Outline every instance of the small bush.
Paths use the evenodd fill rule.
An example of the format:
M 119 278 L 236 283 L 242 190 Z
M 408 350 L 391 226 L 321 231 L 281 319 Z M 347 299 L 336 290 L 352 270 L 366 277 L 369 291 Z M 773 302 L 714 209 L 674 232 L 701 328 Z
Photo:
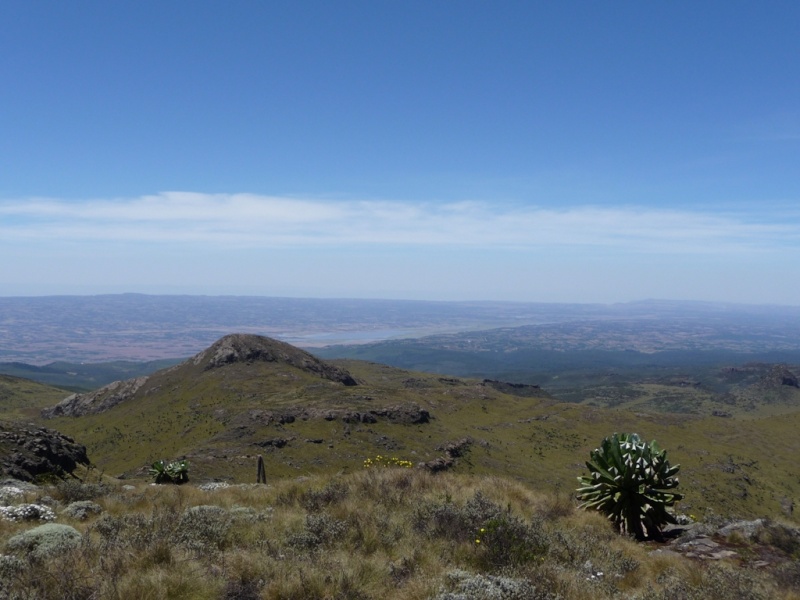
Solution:
M 503 511 L 500 507 L 486 498 L 479 490 L 463 507 L 453 503 L 448 497 L 442 502 L 424 504 L 415 511 L 413 525 L 416 530 L 424 533 L 430 537 L 440 537 L 456 541 L 468 541 L 472 540 L 476 531 L 483 527 L 486 522 L 501 515 Z
M 35 559 L 44 559 L 65 552 L 78 546 L 82 538 L 80 533 L 72 527 L 61 524 L 48 523 L 16 535 L 8 540 L 6 547 L 9 551 L 17 553 L 25 553 Z
M 222 550 L 230 546 L 230 529 L 232 521 L 230 514 L 223 508 L 211 505 L 201 505 L 187 509 L 182 515 L 178 523 L 175 535 L 175 540 L 196 553 L 200 553 L 206 550 Z
M 462 506 L 457 505 L 447 498 L 442 502 L 424 504 L 415 511 L 413 525 L 416 530 L 424 533 L 431 537 L 441 537 L 455 541 L 472 541 L 476 532 L 485 526 L 490 520 L 500 518 L 505 512 L 502 508 L 484 496 L 481 492 L 477 491 L 472 498 Z
M 258 511 L 252 507 L 242 506 L 234 506 L 230 509 L 229 514 L 233 522 L 238 523 L 250 523 L 250 524 L 268 521 L 272 519 L 273 514 L 273 510 L 270 508 L 262 511 Z
M 13 502 L 17 501 L 24 496 L 24 490 L 19 487 L 11 485 L 2 485 L 0 488 L 0 506 L 3 506 Z
M 80 501 L 94 500 L 105 495 L 111 490 L 110 486 L 98 483 L 87 483 L 74 479 L 67 479 L 58 482 L 55 487 L 55 495 L 62 503 L 67 504 Z
M 25 569 L 25 562 L 14 556 L 0 554 L 0 597 L 5 598 L 10 596 L 8 592 L 14 579 L 18 577 Z
M 533 584 L 527 580 L 501 576 L 485 576 L 458 570 L 448 573 L 447 578 L 446 590 L 441 591 L 433 600 L 556 600 L 556 596 L 543 592 L 539 592 Z
M 332 544 L 343 537 L 347 530 L 347 526 L 346 522 L 335 519 L 323 513 L 324 514 L 307 514 L 305 522 L 305 526 L 303 530 L 289 536 L 287 541 L 288 545 L 299 549 L 314 550 L 322 546 L 327 546 Z
M 309 512 L 317 512 L 324 507 L 340 502 L 347 497 L 348 491 L 347 487 L 343 484 L 336 481 L 328 483 L 322 490 L 308 490 L 300 494 L 299 499 L 300 505 Z
M 46 506 L 38 504 L 22 504 L 16 506 L 0 507 L 0 517 L 9 521 L 51 521 L 56 519 L 53 510 Z
M 67 517 L 78 520 L 85 520 L 91 516 L 99 514 L 102 512 L 102 507 L 91 501 L 86 500 L 82 501 L 73 502 L 63 509 L 62 513 Z
M 486 569 L 492 569 L 523 564 L 546 552 L 547 548 L 546 538 L 539 527 L 526 523 L 516 516 L 506 513 L 502 513 L 485 521 L 483 526 L 478 531 L 475 541 L 479 566 Z

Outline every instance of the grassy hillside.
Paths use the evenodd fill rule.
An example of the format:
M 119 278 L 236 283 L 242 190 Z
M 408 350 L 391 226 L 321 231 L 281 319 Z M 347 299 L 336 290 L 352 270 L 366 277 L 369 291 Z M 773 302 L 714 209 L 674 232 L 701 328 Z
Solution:
M 156 371 L 177 364 L 180 359 L 165 359 L 161 360 L 143 362 L 127 361 L 117 361 L 97 363 L 79 363 L 59 361 L 40 366 L 16 362 L 0 362 L 0 374 L 15 376 L 35 381 L 75 392 L 95 389 L 112 382 L 151 374 Z
M 310 599 L 485 600 L 619 598 L 646 600 L 800 600 L 800 529 L 792 509 L 800 497 L 796 458 L 800 452 L 798 396 L 791 369 L 762 365 L 719 371 L 701 382 L 666 377 L 637 383 L 604 381 L 618 390 L 617 403 L 599 387 L 595 404 L 560 402 L 539 389 L 406 370 L 359 360 L 320 361 L 298 349 L 266 338 L 231 336 L 185 362 L 128 385 L 78 396 L 61 407 L 62 416 L 43 420 L 34 406 L 54 405 L 65 393 L 23 380 L 0 378 L 3 415 L 35 419 L 84 443 L 96 468 L 51 487 L 14 490 L 0 484 L 0 504 L 47 503 L 59 523 L 74 527 L 80 543 L 40 559 L 17 539 L 35 525 L 0 519 L 0 597 L 54 599 L 73 598 Z M 577 510 L 573 492 L 590 451 L 614 431 L 634 431 L 668 449 L 671 464 L 681 463 L 678 512 L 696 522 L 674 540 L 637 544 L 614 533 L 602 517 Z M 154 460 L 188 458 L 190 485 L 149 486 L 147 469 Z M 265 458 L 268 485 L 255 485 L 257 456 Z M 767 517 L 765 522 L 724 527 L 731 519 Z M 67 508 L 72 501 L 96 502 L 89 513 Z M 731 386 L 740 391 L 723 403 L 718 390 Z M 712 417 L 706 410 L 715 403 L 729 408 Z M 430 467 L 378 467 L 401 461 Z
M 562 350 L 531 347 L 532 341 L 513 337 L 526 327 L 408 340 L 401 340 L 355 346 L 333 346 L 315 351 L 327 359 L 343 358 L 378 362 L 400 368 L 465 377 L 489 378 L 539 385 L 548 393 L 564 401 L 603 407 L 704 415 L 724 413 L 743 415 L 766 415 L 787 413 L 800 409 L 800 388 L 797 383 L 800 354 L 797 350 L 746 352 L 715 348 L 655 351 L 584 349 L 577 343 Z M 787 382 L 782 382 L 776 371 L 787 371 Z
M 61 400 L 71 392 L 60 388 L 39 383 L 23 378 L 4 375 L 0 375 L 0 418 L 22 420 L 38 419 L 40 410 L 45 407 L 53 405 Z
M 800 413 L 749 419 L 709 417 L 642 410 L 609 409 L 558 402 L 545 396 L 505 394 L 486 382 L 410 372 L 372 363 L 345 361 L 336 362 L 359 382 L 349 387 L 282 361 L 238 360 L 209 370 L 198 359 L 152 375 L 133 397 L 102 413 L 49 419 L 46 426 L 65 432 L 87 445 L 92 461 L 107 474 L 146 478 L 148 466 L 157 459 L 188 458 L 194 481 L 255 482 L 257 455 L 264 455 L 268 477 L 279 478 L 360 471 L 365 460 L 381 455 L 418 463 L 451 458 L 453 473 L 484 475 L 500 474 L 543 490 L 571 494 L 588 454 L 604 437 L 616 431 L 633 431 L 668 448 L 672 462 L 683 464 L 684 509 L 699 515 L 716 514 L 748 516 L 779 515 L 800 497 L 795 458 L 800 448 L 795 432 L 800 424 Z

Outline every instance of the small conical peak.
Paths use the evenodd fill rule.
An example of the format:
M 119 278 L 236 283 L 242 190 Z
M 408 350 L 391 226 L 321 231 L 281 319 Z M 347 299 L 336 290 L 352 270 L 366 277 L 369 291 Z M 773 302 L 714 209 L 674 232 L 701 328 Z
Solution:
M 236 363 L 267 362 L 283 363 L 318 375 L 326 379 L 339 382 L 348 386 L 357 385 L 355 379 L 345 370 L 324 362 L 305 351 L 289 344 L 266 336 L 236 333 L 224 336 L 207 349 L 194 356 L 191 360 L 194 364 L 201 365 L 205 371 Z

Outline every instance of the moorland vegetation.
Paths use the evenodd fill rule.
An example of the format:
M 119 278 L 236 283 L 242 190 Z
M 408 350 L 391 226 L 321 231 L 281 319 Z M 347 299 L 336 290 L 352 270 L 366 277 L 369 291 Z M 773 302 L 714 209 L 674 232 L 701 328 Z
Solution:
M 365 468 L 348 475 L 279 479 L 266 484 L 216 484 L 171 486 L 111 481 L 94 474 L 48 486 L 9 492 L 14 486 L 0 486 L 14 501 L 47 504 L 58 523 L 0 520 L 0 596 L 52 600 L 152 598 L 310 600 L 318 599 L 489 600 L 620 598 L 632 600 L 800 599 L 800 535 L 794 527 L 775 521 L 760 521 L 725 530 L 720 522 L 694 523 L 672 542 L 638 542 L 621 534 L 598 512 L 577 509 L 569 493 L 553 494 L 503 477 L 432 473 L 420 469 L 391 466 Z M 713 543 L 716 552 L 702 554 Z
M 5 398 L 16 414 L 38 423 L 28 428 L 31 440 L 0 436 L 0 454 L 10 456 L 20 448 L 39 448 L 43 422 L 85 444 L 94 465 L 88 470 L 79 465 L 62 481 L 38 477 L 36 487 L 10 482 L 0 486 L 5 518 L 0 519 L 0 598 L 263 598 L 487 600 L 604 598 L 653 599 L 800 598 L 800 538 L 792 505 L 799 494 L 796 466 L 800 412 L 788 410 L 789 394 L 777 414 L 712 416 L 561 403 L 537 387 L 413 372 L 362 361 L 322 361 L 298 349 L 259 336 L 229 336 L 183 363 L 128 383 L 72 396 L 54 407 L 51 388 L 37 400 L 37 384 L 16 380 Z M 653 471 L 640 496 L 615 488 L 616 483 L 641 487 L 641 469 L 624 470 L 629 462 Z M 149 471 L 166 474 L 171 464 L 182 486 L 149 484 Z M 681 464 L 681 493 L 674 491 L 676 470 L 659 446 L 640 440 L 657 438 Z M 264 456 L 266 484 L 253 484 L 259 456 Z M 589 469 L 576 496 L 574 483 L 585 467 Z M 643 436 L 611 435 L 615 431 L 639 431 Z

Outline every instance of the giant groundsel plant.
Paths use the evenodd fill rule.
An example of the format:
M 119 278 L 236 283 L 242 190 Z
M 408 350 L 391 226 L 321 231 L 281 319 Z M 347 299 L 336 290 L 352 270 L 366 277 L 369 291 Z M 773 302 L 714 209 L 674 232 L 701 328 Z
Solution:
M 603 440 L 601 446 L 590 453 L 590 460 L 585 463 L 591 474 L 579 477 L 582 486 L 577 490 L 582 508 L 597 510 L 607 515 L 621 533 L 634 536 L 640 540 L 659 536 L 664 525 L 675 522 L 675 518 L 668 509 L 684 496 L 672 491 L 679 483 L 676 475 L 680 465 L 670 466 L 665 450 L 661 450 L 655 440 L 649 443 L 642 441 L 636 433 L 617 433 Z

